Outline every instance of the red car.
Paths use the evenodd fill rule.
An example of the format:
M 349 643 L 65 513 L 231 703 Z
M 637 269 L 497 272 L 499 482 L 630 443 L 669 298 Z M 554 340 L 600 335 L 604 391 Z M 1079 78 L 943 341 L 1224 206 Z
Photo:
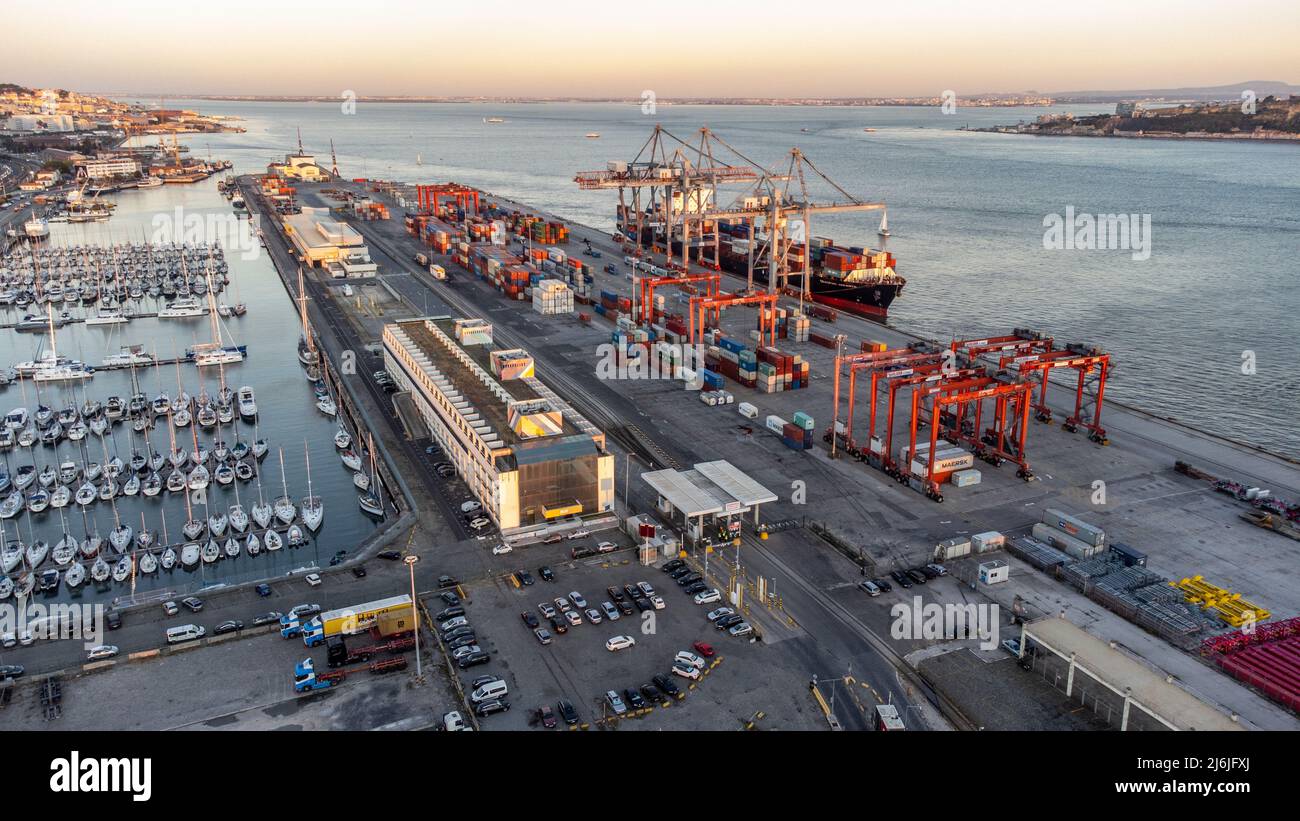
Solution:
M 544 727 L 548 729 L 556 728 L 557 723 L 555 713 L 549 705 L 545 705 L 538 709 L 538 717 Z
M 709 658 L 714 656 L 714 651 L 710 644 L 702 642 L 695 642 L 693 645 L 693 649 L 701 656 L 705 658 Z

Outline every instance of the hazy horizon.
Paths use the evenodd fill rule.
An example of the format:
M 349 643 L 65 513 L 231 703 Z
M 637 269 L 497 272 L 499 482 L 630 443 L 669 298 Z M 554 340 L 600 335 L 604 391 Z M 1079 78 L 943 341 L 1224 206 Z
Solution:
M 630 12 L 589 0 L 553 0 L 539 8 L 477 10 L 378 2 L 367 8 L 326 0 L 299 8 L 234 0 L 220 5 L 221 26 L 209 15 L 184 36 L 173 4 L 148 0 L 113 5 L 74 0 L 61 4 L 57 22 L 28 6 L 11 10 L 17 36 L 0 59 L 0 77 L 22 84 L 107 92 L 191 95 L 404 96 L 638 97 L 647 89 L 662 97 L 925 97 L 950 89 L 967 94 L 1215 86 L 1251 79 L 1293 80 L 1297 66 L 1292 35 L 1300 29 L 1300 6 L 1280 0 L 1242 0 L 1229 15 L 1168 0 L 1156 0 L 1140 7 L 1114 0 L 1096 0 L 1083 15 L 1070 6 L 1013 1 L 1000 7 L 1001 20 L 980 5 L 944 0 L 874 8 L 832 0 L 793 14 L 790 4 L 756 0 L 742 13 L 668 0 Z M 1176 23 L 1177 37 L 1163 34 Z

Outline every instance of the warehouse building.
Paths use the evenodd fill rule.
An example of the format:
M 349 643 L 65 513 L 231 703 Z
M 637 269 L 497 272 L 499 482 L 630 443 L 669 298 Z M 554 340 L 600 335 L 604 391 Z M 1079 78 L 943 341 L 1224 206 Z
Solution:
M 612 510 L 614 502 L 614 457 L 606 450 L 604 434 L 561 399 L 537 377 L 533 358 L 523 349 L 500 349 L 493 344 L 491 325 L 480 319 L 420 318 L 386 325 L 382 336 L 386 368 L 401 388 L 409 392 L 414 406 L 450 462 L 503 533 L 569 517 Z
M 335 275 L 333 268 L 343 271 L 342 275 L 350 278 L 374 276 L 377 266 L 371 259 L 362 237 L 353 227 L 332 217 L 328 208 L 303 208 L 300 214 L 288 214 L 283 217 L 284 228 L 296 251 L 299 258 L 311 266 L 331 269 L 331 275 Z

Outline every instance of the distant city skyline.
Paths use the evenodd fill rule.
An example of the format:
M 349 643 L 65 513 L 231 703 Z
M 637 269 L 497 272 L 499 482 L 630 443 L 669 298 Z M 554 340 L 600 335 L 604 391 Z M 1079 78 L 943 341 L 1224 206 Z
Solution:
M 303 6 L 230 0 L 180 27 L 176 5 L 148 0 L 111 4 L 72 0 L 60 4 L 58 18 L 29 5 L 12 11 L 11 31 L 17 31 L 0 58 L 0 79 L 23 84 L 123 93 L 190 95 L 336 96 L 348 90 L 362 96 L 638 97 L 648 89 L 661 98 L 932 97 L 947 89 L 966 94 L 1211 86 L 1252 78 L 1297 81 L 1293 33 L 1300 29 L 1300 6 L 1286 0 L 1240 0 L 1230 12 L 1162 0 L 1140 5 L 1104 0 L 1080 7 L 1012 1 L 996 8 L 950 0 L 874 6 L 832 0 L 806 7 L 756 0 L 744 12 L 677 0 L 629 8 L 588 0 L 556 0 L 520 9 L 384 2 L 362 5 L 326 0 Z M 1163 34 L 1176 24 L 1177 36 Z

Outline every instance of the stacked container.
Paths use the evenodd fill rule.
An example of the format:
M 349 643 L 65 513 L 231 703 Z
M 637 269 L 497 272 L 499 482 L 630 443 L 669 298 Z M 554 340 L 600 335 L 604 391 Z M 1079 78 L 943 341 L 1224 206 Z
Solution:
M 533 308 L 535 312 L 546 315 L 566 314 L 574 312 L 574 292 L 562 282 L 552 279 L 542 279 L 532 286 L 532 298 Z

